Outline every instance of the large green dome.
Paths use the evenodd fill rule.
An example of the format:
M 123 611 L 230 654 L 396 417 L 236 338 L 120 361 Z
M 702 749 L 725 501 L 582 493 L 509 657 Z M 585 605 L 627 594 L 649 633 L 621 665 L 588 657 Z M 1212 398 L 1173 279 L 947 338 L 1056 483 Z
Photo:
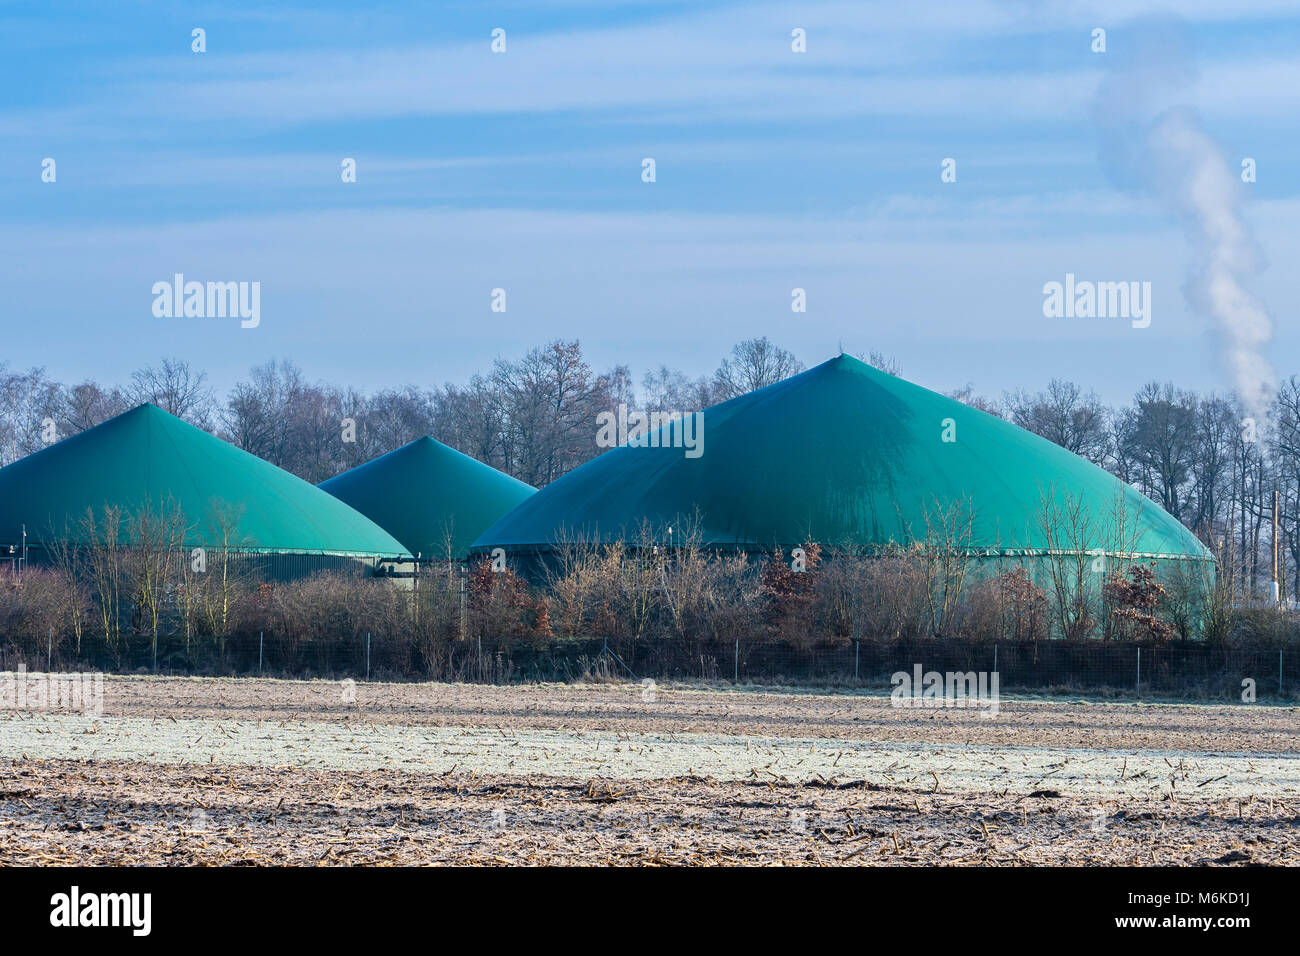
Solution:
M 318 486 L 376 522 L 401 542 L 411 553 L 434 559 L 464 558 L 472 542 L 487 527 L 537 491 L 532 487 L 428 437 L 423 437 L 322 483 Z
M 119 508 L 125 533 L 130 519 L 148 509 L 158 514 L 172 502 L 181 509 L 188 524 L 185 546 L 227 547 L 238 551 L 386 557 L 406 557 L 406 548 L 373 522 L 306 481 L 193 426 L 147 403 L 0 469 L 0 545 L 19 544 L 25 524 L 29 545 L 42 546 L 65 540 L 87 543 L 86 513 L 91 508 L 102 524 L 107 505 Z
M 968 546 L 980 553 L 1022 554 L 1053 549 L 1121 551 L 1149 556 L 1209 559 L 1209 554 L 1189 531 L 1149 499 L 1102 469 L 1040 437 L 990 415 L 841 355 L 804 373 L 703 411 L 703 455 L 690 459 L 680 447 L 617 447 L 549 485 L 484 531 L 474 549 L 545 550 L 563 538 L 636 541 L 646 526 L 657 541 L 669 542 L 668 527 L 696 518 L 705 545 L 765 550 L 814 540 L 830 547 L 877 548 L 925 538 L 927 522 L 960 502 L 974 516 Z M 1045 502 L 1080 505 L 1093 528 L 1080 535 L 1047 535 L 1042 518 Z M 1129 529 L 1123 549 L 1114 547 L 1120 536 L 1102 533 L 1121 501 Z

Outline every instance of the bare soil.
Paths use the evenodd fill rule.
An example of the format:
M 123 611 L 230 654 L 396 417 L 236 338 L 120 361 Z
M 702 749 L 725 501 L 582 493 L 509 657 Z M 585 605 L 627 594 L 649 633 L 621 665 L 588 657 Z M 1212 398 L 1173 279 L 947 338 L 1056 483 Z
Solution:
M 1206 805 L 1161 800 L 1106 807 L 1103 816 L 1092 803 L 1044 794 L 1037 797 L 951 794 L 847 782 L 845 786 L 680 778 L 637 782 L 495 775 L 431 777 L 391 770 L 360 772 L 237 767 L 225 768 L 36 761 L 1 774 L 0 864 L 20 864 L 245 864 L 689 864 L 1021 865 L 1036 864 L 1204 865 L 1300 863 L 1300 805 L 1228 800 Z
M 235 679 L 108 678 L 105 682 L 105 715 L 120 716 L 262 720 L 344 720 L 417 726 L 720 734 L 1037 747 L 1172 750 L 1237 753 L 1294 753 L 1300 750 L 1300 707 L 1115 703 L 1003 697 L 997 716 L 985 716 L 975 709 L 912 709 L 892 707 L 887 697 L 858 694 L 720 690 L 670 686 L 650 689 L 638 684 L 553 684 L 509 686 L 423 683 L 357 683 L 349 688 L 336 681 L 282 681 Z
M 1213 865 L 1300 864 L 1300 708 L 1003 699 L 996 717 L 973 710 L 896 708 L 880 697 L 608 684 L 511 686 L 109 678 L 102 716 L 0 711 L 0 864 L 323 865 L 374 864 Z

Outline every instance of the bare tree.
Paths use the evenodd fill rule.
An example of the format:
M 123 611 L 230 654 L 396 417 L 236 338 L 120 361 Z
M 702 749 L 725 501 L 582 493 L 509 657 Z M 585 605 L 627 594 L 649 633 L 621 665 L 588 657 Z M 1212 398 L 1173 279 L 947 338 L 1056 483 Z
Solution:
M 1002 412 L 995 401 L 976 394 L 972 383 L 968 383 L 962 387 L 948 391 L 944 394 L 949 398 L 999 418 L 1003 417 Z
M 1099 465 L 1106 461 L 1110 448 L 1110 435 L 1106 408 L 1094 392 L 1084 393 L 1077 384 L 1052 378 L 1046 391 L 1034 394 L 1018 391 L 1007 396 L 1005 402 L 1010 420 L 1015 424 Z
M 1193 458 L 1197 443 L 1197 413 L 1195 396 L 1170 384 L 1162 385 L 1152 382 L 1140 389 L 1135 398 L 1134 406 L 1123 414 L 1123 426 L 1120 439 L 1125 447 L 1124 452 L 1136 466 L 1136 479 L 1143 491 L 1158 502 L 1174 517 L 1181 518 L 1184 512 Z
M 1046 546 L 1045 558 L 1053 596 L 1052 607 L 1060 635 L 1067 639 L 1081 639 L 1087 637 L 1096 624 L 1095 602 L 1099 585 L 1096 579 L 1104 568 L 1104 556 L 1091 553 L 1097 538 L 1095 521 L 1083 500 L 1067 491 L 1059 494 L 1051 486 L 1040 493 L 1039 528 Z
M 877 369 L 895 377 L 901 375 L 901 364 L 892 356 L 888 356 L 877 350 L 872 350 L 865 355 L 858 354 L 859 359 Z
M 467 386 L 447 385 L 434 395 L 433 423 L 432 434 L 440 440 L 468 455 L 499 469 L 514 474 L 512 456 L 513 443 L 508 426 L 508 413 L 501 396 L 491 381 L 481 375 L 474 375 Z
M 220 415 L 226 438 L 240 448 L 283 467 L 289 454 L 290 444 L 289 409 L 302 385 L 301 372 L 288 361 L 271 361 L 252 368 L 248 380 L 236 383 Z
M 86 624 L 88 606 L 83 583 L 90 578 L 88 552 L 73 530 L 65 526 L 61 534 L 51 534 L 48 547 L 54 568 L 63 586 L 67 623 L 71 628 L 75 641 L 75 651 L 80 656 Z
M 210 631 L 221 636 L 224 651 L 224 636 L 229 633 L 233 607 L 240 594 L 249 590 L 253 580 L 238 550 L 247 543 L 238 530 L 243 516 L 244 506 L 214 500 L 208 514 L 208 526 L 204 529 L 205 539 L 214 543 L 207 553 L 206 578 L 201 582 L 200 591 L 201 611 Z
M 60 433 L 64 435 L 76 434 L 98 425 L 130 408 L 130 402 L 123 392 L 116 388 L 107 388 L 88 380 L 65 390 L 60 417 Z
M 1291 596 L 1300 596 L 1300 378 L 1292 376 L 1280 385 L 1277 405 L 1276 426 L 1273 437 L 1273 454 L 1276 478 L 1281 503 L 1282 549 L 1290 558 L 1292 574 Z
M 164 359 L 159 367 L 147 367 L 132 374 L 132 385 L 127 392 L 134 404 L 149 402 L 175 416 L 207 430 L 212 429 L 214 399 L 212 390 L 206 385 L 206 373 L 193 369 L 186 361 L 178 359 Z
M 1220 520 L 1232 493 L 1233 443 L 1241 428 L 1242 411 L 1235 401 L 1211 395 L 1196 404 L 1196 446 L 1190 458 L 1189 471 L 1190 485 L 1184 522 L 1207 542 Z
M 411 386 L 398 389 L 388 389 L 375 394 L 368 399 L 361 393 L 348 391 L 343 407 L 354 411 L 360 432 L 356 446 L 363 461 L 399 447 L 416 439 L 434 433 L 437 407 L 434 393 Z
M 97 516 L 92 508 L 88 508 L 81 520 L 79 532 L 87 543 L 87 557 L 98 614 L 106 645 L 111 651 L 116 651 L 121 635 L 121 609 L 123 584 L 126 575 L 123 565 L 124 546 L 122 510 L 115 506 L 105 506 L 102 516 Z
M 702 377 L 692 380 L 680 371 L 661 365 L 657 368 L 644 374 L 642 384 L 646 398 L 644 405 L 645 411 L 673 411 L 692 412 L 701 410 L 719 401 L 714 388 L 709 379 Z
M 931 635 L 937 637 L 946 636 L 957 608 L 961 605 L 967 574 L 971 565 L 975 512 L 968 500 L 958 500 L 947 504 L 935 501 L 935 508 L 924 508 L 925 535 L 917 544 L 918 563 L 924 576 Z
M 579 343 L 556 341 L 542 348 L 530 350 L 519 362 L 496 361 L 492 380 L 504 397 L 508 410 L 509 443 L 516 477 L 538 486 L 546 484 L 595 455 L 596 414 L 611 405 L 607 389 L 608 383 L 597 378 L 583 359 Z
M 733 347 L 731 357 L 723 360 L 714 376 L 714 386 L 717 400 L 721 401 L 763 388 L 802 372 L 805 368 L 792 354 L 763 337 L 742 341 Z
M 62 404 L 62 388 L 46 376 L 44 369 L 34 368 L 24 372 L 8 372 L 4 365 L 0 363 L 0 466 L 44 448 L 50 432 L 49 423 L 58 423 Z
M 152 649 L 156 657 L 165 605 L 169 600 L 177 580 L 186 530 L 186 519 L 179 505 L 171 500 L 165 500 L 156 507 L 148 503 L 128 518 L 129 546 L 126 565 L 129 570 L 132 597 L 135 605 L 136 630 L 150 635 Z

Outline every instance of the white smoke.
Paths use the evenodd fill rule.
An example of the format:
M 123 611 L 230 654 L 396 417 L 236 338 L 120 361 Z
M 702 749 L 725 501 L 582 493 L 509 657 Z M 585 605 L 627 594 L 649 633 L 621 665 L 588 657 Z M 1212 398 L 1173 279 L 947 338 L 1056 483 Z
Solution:
M 1224 343 L 1223 356 L 1234 386 L 1249 412 L 1262 417 L 1276 389 L 1277 375 L 1265 353 L 1273 337 L 1274 323 L 1263 302 L 1246 290 L 1246 282 L 1265 268 L 1264 257 L 1242 214 L 1244 195 L 1239 173 L 1204 127 L 1195 109 L 1187 101 L 1194 77 L 1192 48 L 1180 23 L 1162 20 L 1131 25 L 1125 32 L 1127 50 L 1101 86 L 1094 112 L 1101 137 L 1101 158 L 1121 181 L 1138 181 L 1181 220 L 1194 247 L 1195 259 L 1184 293 L 1192 308 L 1212 318 Z
M 1163 114 L 1148 137 L 1158 176 L 1160 194 L 1183 221 L 1196 248 L 1197 265 L 1184 290 L 1193 308 L 1212 316 L 1225 341 L 1224 357 L 1235 387 L 1248 409 L 1257 414 L 1266 407 L 1277 382 L 1276 372 L 1264 353 L 1273 337 L 1274 323 L 1263 302 L 1246 289 L 1243 281 L 1263 270 L 1264 259 L 1241 213 L 1242 182 L 1189 107 L 1177 107 Z

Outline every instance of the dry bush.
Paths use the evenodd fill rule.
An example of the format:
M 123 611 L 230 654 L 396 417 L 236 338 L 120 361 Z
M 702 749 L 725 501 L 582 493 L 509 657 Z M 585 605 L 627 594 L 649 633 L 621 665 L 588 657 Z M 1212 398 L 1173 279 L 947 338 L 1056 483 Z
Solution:
M 1214 563 L 1178 560 L 1166 562 L 1164 578 L 1166 592 L 1164 607 L 1168 618 L 1182 640 L 1202 638 L 1211 643 L 1221 644 L 1230 638 L 1233 599 L 1229 577 L 1218 573 Z
M 673 548 L 658 546 L 648 524 L 642 527 L 633 547 L 621 541 L 605 545 L 578 538 L 565 538 L 556 543 L 553 561 L 547 567 L 543 584 L 559 634 L 569 637 L 600 637 L 619 642 L 654 641 L 718 641 L 752 637 L 758 625 L 759 586 L 754 569 L 745 553 L 716 553 L 702 547 L 697 524 L 686 519 L 673 524 Z
M 48 569 L 28 569 L 20 577 L 8 573 L 0 574 L 0 634 L 27 659 L 45 662 L 51 637 L 57 645 L 70 630 L 74 615 L 85 615 L 89 609 L 89 598 L 83 586 L 71 586 L 57 571 Z
M 1237 607 L 1230 612 L 1230 638 L 1248 643 L 1256 642 L 1270 648 L 1294 647 L 1300 643 L 1300 613 L 1278 606 Z
M 1035 584 L 1026 569 L 1017 567 L 980 582 L 970 589 L 963 617 L 965 635 L 973 639 L 987 641 L 1020 641 L 1046 639 L 1049 627 L 1047 592 Z
M 700 552 L 668 565 L 667 574 L 676 608 L 671 634 L 690 641 L 731 642 L 750 639 L 758 632 L 762 622 L 762 602 L 761 583 L 755 566 L 744 553 L 723 554 Z
M 760 586 L 763 603 L 763 618 L 770 639 L 794 645 L 813 643 L 820 637 L 817 617 L 818 603 L 816 599 L 821 572 L 821 548 L 817 543 L 807 542 L 800 550 L 802 554 L 798 559 L 804 567 L 797 569 L 780 553 L 771 554 L 762 570 Z
M 532 595 L 526 581 L 511 569 L 494 570 L 492 559 L 485 556 L 471 567 L 468 576 L 468 614 L 470 635 L 496 639 L 551 636 L 548 607 Z
M 131 608 L 130 619 L 131 631 L 138 635 L 148 635 L 151 639 L 151 646 L 156 650 L 158 639 L 165 627 L 164 618 L 173 612 L 173 596 L 180 572 L 187 526 L 184 514 L 175 502 L 169 500 L 156 509 L 149 505 L 130 515 L 127 522 L 129 545 L 122 560 Z
M 86 555 L 92 592 L 95 602 L 97 622 L 107 647 L 114 652 L 119 648 L 122 632 L 123 592 L 126 586 L 127 573 L 123 566 L 125 555 L 123 535 L 124 520 L 120 509 L 110 506 L 104 508 L 102 515 L 96 515 L 92 508 L 88 508 L 80 523 L 87 542 Z
M 968 501 L 958 500 L 945 505 L 936 502 L 934 509 L 926 508 L 924 512 L 925 537 L 913 545 L 916 564 L 923 571 L 929 618 L 930 636 L 942 637 L 957 630 L 957 622 L 963 603 L 966 578 L 972 563 L 971 555 L 975 514 Z
M 464 640 L 468 626 L 468 581 L 460 566 L 452 561 L 421 567 L 410 591 L 398 594 L 404 601 L 409 633 L 415 655 L 426 675 L 443 675 L 449 663 L 453 643 Z
M 651 527 L 646 522 L 641 528 L 632 546 L 621 541 L 606 545 L 583 539 L 569 539 L 559 543 L 555 559 L 546 576 L 545 587 L 554 602 L 554 615 L 562 633 L 569 636 L 597 636 L 615 640 L 636 641 L 659 633 L 661 614 L 673 614 L 673 598 L 667 570 L 674 559 L 672 551 L 657 544 Z
M 842 555 L 826 561 L 819 576 L 818 595 L 820 608 L 818 616 L 834 635 L 860 639 L 890 641 L 928 636 L 931 614 L 925 569 L 921 566 L 914 549 L 895 548 L 881 554 L 868 556 Z
M 816 616 L 824 625 L 832 637 L 838 640 L 858 640 L 862 614 L 861 608 L 863 595 L 861 588 L 862 564 L 863 559 L 857 556 L 841 556 L 828 561 L 821 567 L 815 595 L 817 605 Z
M 566 537 L 558 541 L 553 552 L 552 561 L 546 565 L 543 584 L 553 604 L 552 615 L 554 624 L 562 635 L 574 637 L 593 632 L 612 637 L 617 624 L 611 605 L 618 603 L 621 590 L 621 565 L 627 549 L 622 542 L 606 546 L 582 537 Z
M 702 539 L 698 525 L 694 523 L 675 525 L 674 548 L 665 553 L 663 561 L 659 563 L 664 612 L 657 624 L 657 635 L 690 639 L 708 636 L 712 629 L 708 620 L 719 595 L 711 589 L 711 563 L 720 556 L 707 552 L 702 546 Z
M 90 579 L 89 556 L 85 547 L 71 540 L 71 536 L 66 535 L 54 539 L 50 549 L 53 573 L 57 574 L 63 586 L 66 602 L 67 618 L 64 626 L 74 640 L 74 654 L 80 655 L 87 626 L 93 624 L 93 605 L 88 585 Z
M 355 640 L 368 633 L 401 636 L 406 623 L 400 593 L 390 582 L 331 571 L 277 584 L 269 590 L 269 600 L 262 602 L 255 599 L 241 603 L 243 630 L 264 630 L 286 638 L 290 645 Z
M 1173 639 L 1176 632 L 1173 626 L 1159 617 L 1158 612 L 1165 599 L 1165 589 L 1157 579 L 1154 565 L 1143 564 L 1130 567 L 1127 574 L 1115 572 L 1109 575 L 1104 585 L 1103 590 L 1110 613 L 1115 639 L 1163 642 Z
M 632 643 L 654 636 L 659 615 L 668 611 L 664 584 L 667 565 L 670 559 L 671 549 L 659 547 L 655 533 L 648 522 L 643 522 L 635 538 L 635 546 L 621 551 L 616 565 L 612 565 L 614 589 L 604 607 L 607 619 L 611 616 L 618 626 L 617 636 Z

